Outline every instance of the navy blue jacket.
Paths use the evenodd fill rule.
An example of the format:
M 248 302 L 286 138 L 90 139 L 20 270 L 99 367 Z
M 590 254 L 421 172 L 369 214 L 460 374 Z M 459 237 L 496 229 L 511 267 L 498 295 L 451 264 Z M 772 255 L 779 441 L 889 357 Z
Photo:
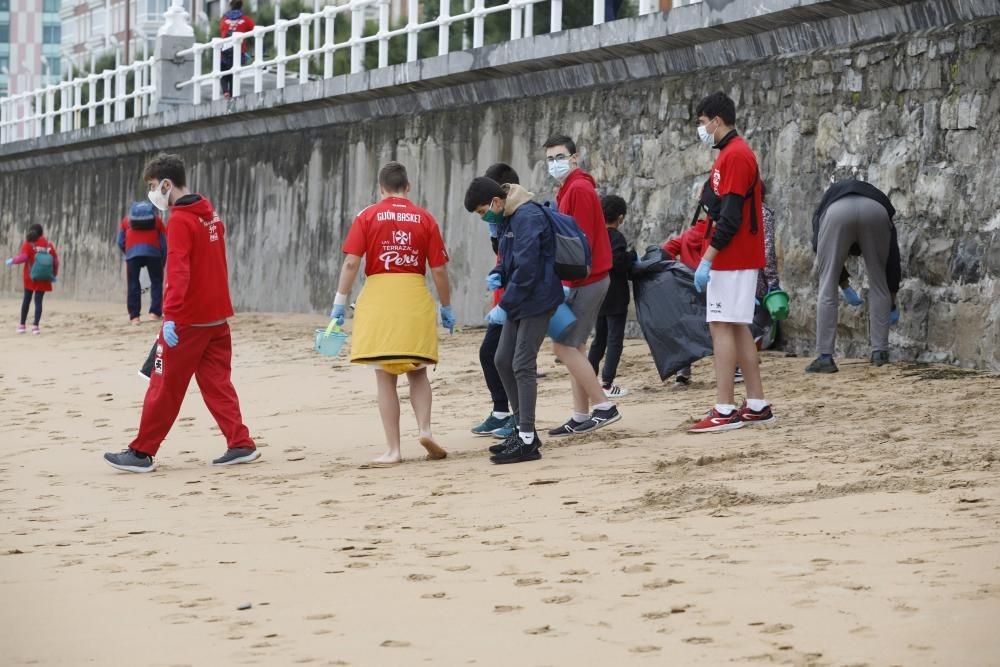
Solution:
M 499 229 L 499 246 L 500 262 L 495 270 L 503 279 L 504 292 L 499 304 L 511 320 L 519 320 L 544 314 L 554 310 L 565 300 L 562 284 L 555 271 L 555 239 L 548 219 L 538 203 L 528 202 L 518 207 L 511 217 L 504 220 Z

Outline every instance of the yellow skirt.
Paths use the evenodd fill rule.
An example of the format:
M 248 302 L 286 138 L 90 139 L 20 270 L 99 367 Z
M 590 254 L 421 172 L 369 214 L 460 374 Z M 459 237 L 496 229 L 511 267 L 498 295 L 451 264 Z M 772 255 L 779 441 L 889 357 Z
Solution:
M 351 363 L 380 366 L 383 371 L 397 376 L 438 362 L 437 320 L 434 301 L 426 285 L 424 276 L 416 274 L 379 274 L 368 277 L 356 304 L 351 346 Z

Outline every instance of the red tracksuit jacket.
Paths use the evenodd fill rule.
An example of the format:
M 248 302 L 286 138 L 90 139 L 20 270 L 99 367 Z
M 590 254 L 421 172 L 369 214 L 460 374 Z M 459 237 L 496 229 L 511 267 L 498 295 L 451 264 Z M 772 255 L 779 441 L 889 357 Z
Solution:
M 172 207 L 167 228 L 167 257 L 163 311 L 164 320 L 173 321 L 178 325 L 205 324 L 224 320 L 233 315 L 228 282 L 228 271 L 225 246 L 225 227 L 210 202 L 199 195 L 189 195 L 182 198 Z
M 597 194 L 595 182 L 591 176 L 580 169 L 575 169 L 567 177 L 557 195 L 557 203 L 559 211 L 574 218 L 577 224 L 587 237 L 591 246 L 592 258 L 591 274 L 582 280 L 565 282 L 572 288 L 580 287 L 600 281 L 607 276 L 613 264 L 610 242 L 600 200 Z

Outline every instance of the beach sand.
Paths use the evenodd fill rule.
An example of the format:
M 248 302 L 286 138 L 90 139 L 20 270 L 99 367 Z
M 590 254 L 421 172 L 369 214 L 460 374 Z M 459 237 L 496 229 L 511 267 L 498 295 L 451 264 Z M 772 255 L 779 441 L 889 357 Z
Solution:
M 6 318 L 0 336 L 0 662 L 4 665 L 724 665 L 999 665 L 1000 647 L 1000 423 L 991 417 L 1000 396 L 1000 378 L 943 367 L 869 366 L 864 360 L 844 360 L 835 376 L 806 376 L 804 359 L 765 352 L 762 369 L 779 424 L 716 435 L 687 436 L 682 429 L 714 400 L 710 362 L 697 363 L 691 388 L 679 390 L 659 382 L 642 341 L 628 341 L 619 381 L 634 392 L 619 403 L 624 420 L 595 434 L 570 440 L 545 438 L 541 462 L 491 466 L 483 450 L 494 442 L 468 433 L 490 408 L 477 357 L 482 330 L 442 337 L 441 363 L 433 373 L 435 434 L 450 455 L 445 461 L 424 462 L 409 406 L 403 406 L 405 464 L 385 471 L 357 468 L 384 451 L 371 371 L 312 353 L 312 330 L 327 323 L 320 316 L 243 314 L 233 318 L 234 378 L 246 420 L 264 455 L 259 463 L 223 468 L 208 465 L 226 446 L 192 384 L 178 422 L 159 454 L 160 470 L 141 477 L 111 470 L 100 455 L 125 448 L 135 432 L 146 384 L 135 375 L 155 335 L 156 324 L 130 327 L 122 304 L 71 303 L 50 298 L 40 337 L 14 335 L 16 301 L 0 300 Z M 541 356 L 540 425 L 552 427 L 568 416 L 568 379 L 547 350 Z

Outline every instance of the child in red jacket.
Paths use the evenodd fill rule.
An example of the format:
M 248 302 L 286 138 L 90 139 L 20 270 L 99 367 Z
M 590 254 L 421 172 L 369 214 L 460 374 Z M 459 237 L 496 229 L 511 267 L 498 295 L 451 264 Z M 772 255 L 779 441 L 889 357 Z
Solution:
M 155 455 L 175 421 L 191 378 L 195 377 L 205 403 L 227 441 L 227 453 L 213 461 L 214 466 L 254 462 L 260 455 L 242 419 L 238 397 L 230 380 L 232 349 L 230 329 L 226 319 L 233 314 L 228 285 L 228 270 L 225 251 L 225 227 L 209 201 L 200 195 L 188 193 L 184 163 L 178 156 L 161 154 L 147 164 L 143 176 L 150 189 L 149 198 L 160 211 L 171 210 L 167 232 L 168 255 L 162 327 L 153 372 L 144 402 L 138 435 L 124 452 L 104 454 L 105 461 L 119 470 L 139 473 L 150 472 L 156 468 Z
M 5 261 L 6 266 L 24 264 L 23 275 L 24 294 L 17 333 L 22 334 L 26 333 L 26 323 L 30 304 L 34 299 L 34 317 L 32 331 L 33 336 L 40 334 L 40 322 L 44 294 L 52 290 L 52 285 L 56 280 L 59 268 L 59 261 L 54 247 L 44 236 L 43 227 L 39 224 L 32 224 L 28 229 L 25 242 L 22 246 L 20 254 Z M 50 257 L 40 259 L 38 255 L 47 255 Z

